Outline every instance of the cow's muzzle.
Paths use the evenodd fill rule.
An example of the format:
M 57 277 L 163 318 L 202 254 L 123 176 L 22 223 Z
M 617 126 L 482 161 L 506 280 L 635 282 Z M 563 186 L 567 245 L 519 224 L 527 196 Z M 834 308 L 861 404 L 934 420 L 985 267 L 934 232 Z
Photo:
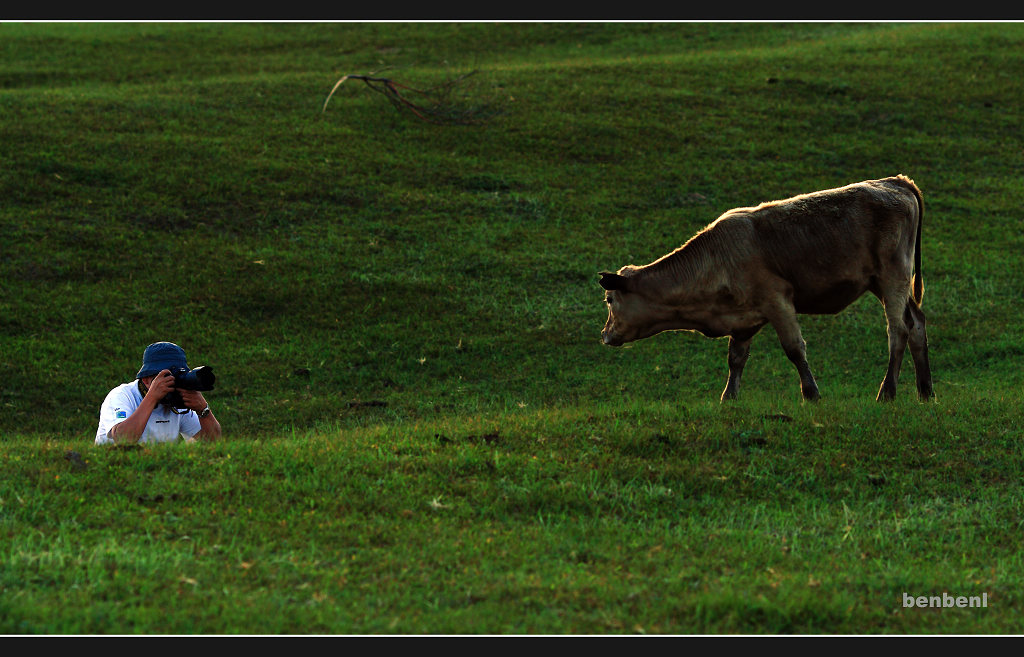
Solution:
M 610 332 L 606 331 L 602 333 L 602 340 L 605 345 L 614 347 L 621 346 L 624 342 L 622 339 Z

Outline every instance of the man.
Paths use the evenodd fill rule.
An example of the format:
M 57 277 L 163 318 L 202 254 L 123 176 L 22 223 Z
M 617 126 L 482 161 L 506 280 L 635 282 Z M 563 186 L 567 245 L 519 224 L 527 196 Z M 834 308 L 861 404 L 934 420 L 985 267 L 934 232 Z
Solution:
M 221 435 L 221 427 L 200 391 L 177 389 L 186 408 L 179 408 L 167 403 L 167 395 L 175 391 L 175 380 L 171 370 L 188 369 L 184 350 L 171 342 L 158 342 L 148 346 L 144 351 L 143 362 L 134 382 L 122 384 L 109 392 L 101 406 L 99 422 L 95 440 L 95 444 L 124 444 L 169 442 L 183 438 L 187 441 L 218 439 Z

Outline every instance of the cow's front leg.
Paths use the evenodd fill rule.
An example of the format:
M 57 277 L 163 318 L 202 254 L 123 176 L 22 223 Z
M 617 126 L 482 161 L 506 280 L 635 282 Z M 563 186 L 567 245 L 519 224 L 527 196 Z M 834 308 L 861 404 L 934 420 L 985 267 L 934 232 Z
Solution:
M 741 340 L 734 336 L 730 336 L 729 341 L 728 360 L 729 374 L 726 387 L 721 396 L 721 401 L 733 400 L 738 397 L 740 381 L 743 370 L 749 356 L 751 343 L 752 339 Z
M 776 330 L 782 347 L 790 361 L 795 365 L 800 378 L 802 395 L 805 400 L 815 402 L 820 399 L 819 391 L 806 359 L 806 346 L 795 316 L 795 311 L 790 311 L 782 314 L 774 319 L 772 323 Z
M 728 357 L 729 375 L 726 387 L 721 396 L 721 401 L 733 400 L 738 397 L 741 376 L 748 358 L 753 337 L 760 330 L 761 326 L 756 326 L 755 328 L 730 335 Z

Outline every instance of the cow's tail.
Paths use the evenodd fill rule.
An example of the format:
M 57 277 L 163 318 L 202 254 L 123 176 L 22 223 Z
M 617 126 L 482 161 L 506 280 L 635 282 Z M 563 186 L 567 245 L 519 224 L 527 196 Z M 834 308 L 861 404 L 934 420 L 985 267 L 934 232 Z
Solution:
M 901 175 L 899 178 L 906 182 L 914 194 L 916 198 L 918 209 L 918 213 L 914 253 L 914 266 L 912 282 L 912 298 L 919 307 L 922 303 L 924 291 L 923 276 L 921 269 L 921 262 L 922 258 L 921 249 L 921 240 L 924 211 L 924 206 L 922 196 L 920 190 L 910 178 Z

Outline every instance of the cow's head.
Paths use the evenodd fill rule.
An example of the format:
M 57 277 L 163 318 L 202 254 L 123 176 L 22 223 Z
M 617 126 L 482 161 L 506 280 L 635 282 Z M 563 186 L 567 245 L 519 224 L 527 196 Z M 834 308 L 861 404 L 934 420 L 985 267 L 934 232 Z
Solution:
M 606 290 L 605 299 L 608 310 L 608 319 L 602 331 L 603 342 L 610 346 L 618 346 L 651 335 L 649 331 L 652 325 L 651 304 L 644 296 L 635 289 L 635 281 L 628 276 L 628 268 L 623 268 L 619 273 L 601 272 L 600 285 Z

